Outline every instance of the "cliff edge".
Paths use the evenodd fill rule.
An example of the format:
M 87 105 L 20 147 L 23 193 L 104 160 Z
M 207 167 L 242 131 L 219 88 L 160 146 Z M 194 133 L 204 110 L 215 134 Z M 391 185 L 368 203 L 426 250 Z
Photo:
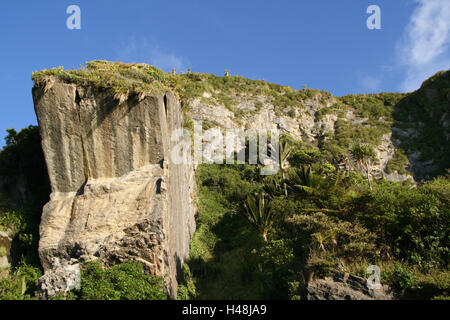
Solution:
M 69 79 L 63 80 L 52 75 L 44 75 L 34 82 L 33 97 L 52 189 L 51 200 L 44 206 L 40 228 L 39 254 L 45 274 L 40 280 L 41 298 L 47 298 L 59 292 L 79 287 L 80 263 L 98 259 L 106 266 L 125 261 L 134 260 L 141 262 L 149 273 L 166 277 L 168 294 L 176 298 L 177 272 L 189 253 L 189 243 L 195 228 L 194 213 L 195 183 L 193 167 L 186 165 L 176 165 L 170 162 L 169 154 L 171 147 L 170 137 L 172 130 L 182 127 L 183 119 L 179 101 L 173 93 L 164 90 L 143 90 L 122 95 L 115 92 L 112 84 L 99 87 L 88 82 L 75 83 Z

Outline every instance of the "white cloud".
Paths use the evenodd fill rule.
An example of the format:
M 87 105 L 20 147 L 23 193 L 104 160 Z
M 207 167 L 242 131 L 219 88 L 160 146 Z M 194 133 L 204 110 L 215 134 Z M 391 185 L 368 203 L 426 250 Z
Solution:
M 174 68 L 178 71 L 186 71 L 187 69 L 188 62 L 186 58 L 182 57 L 163 49 L 158 45 L 146 39 L 136 39 L 136 37 L 132 37 L 129 41 L 121 45 L 121 47 L 117 50 L 118 58 L 123 62 L 135 62 L 139 63 L 142 62 L 147 63 L 166 71 L 170 71 Z
M 417 0 L 418 6 L 413 13 L 406 28 L 404 38 L 398 43 L 398 52 L 401 65 L 406 66 L 406 77 L 400 88 L 403 91 L 412 91 L 418 89 L 423 81 L 438 71 L 450 68 L 450 54 L 448 50 L 450 42 L 450 1 L 446 0 Z

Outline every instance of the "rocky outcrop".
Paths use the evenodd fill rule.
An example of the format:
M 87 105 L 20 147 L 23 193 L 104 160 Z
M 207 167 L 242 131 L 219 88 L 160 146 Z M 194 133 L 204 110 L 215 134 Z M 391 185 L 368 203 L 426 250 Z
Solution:
M 367 286 L 367 279 L 342 272 L 336 272 L 333 277 L 328 277 L 324 279 L 317 279 L 309 282 L 307 289 L 307 299 L 310 300 L 390 300 L 394 299 L 392 291 L 389 287 L 383 286 L 379 289 L 369 289 Z
M 33 88 L 33 96 L 42 139 L 42 146 L 45 156 L 52 189 L 50 202 L 44 206 L 40 228 L 39 254 L 45 273 L 40 282 L 42 298 L 77 287 L 80 262 L 98 259 L 106 266 L 133 259 L 141 262 L 149 273 L 166 276 L 168 292 L 172 297 L 176 297 L 177 271 L 188 255 L 190 239 L 195 229 L 194 207 L 195 190 L 194 169 L 188 164 L 176 165 L 170 161 L 171 131 L 182 127 L 183 120 L 179 102 L 172 92 L 131 96 L 125 101 L 115 99 L 109 91 L 68 83 L 49 77 L 46 82 Z
M 316 119 L 315 114 L 318 110 L 332 105 L 332 102 L 324 103 L 314 99 L 305 103 L 305 107 L 301 109 L 293 107 L 288 108 L 282 113 L 276 111 L 275 104 L 271 98 L 263 96 L 232 97 L 236 102 L 235 110 L 245 115 L 238 117 L 224 106 L 220 105 L 212 99 L 205 98 L 206 94 L 202 98 L 192 99 L 189 103 L 192 119 L 199 121 L 207 121 L 216 123 L 225 129 L 233 129 L 240 128 L 245 129 L 254 128 L 270 130 L 278 130 L 284 133 L 289 133 L 293 138 L 306 141 L 312 143 L 316 143 L 319 135 L 326 132 L 334 132 L 334 125 L 337 119 L 337 115 L 329 114 L 320 119 Z M 259 109 L 255 109 L 255 104 L 259 102 L 261 106 Z
M 270 97 L 260 96 L 231 96 L 237 104 L 234 108 L 238 112 L 232 112 L 205 93 L 202 98 L 197 98 L 189 101 L 190 113 L 193 120 L 216 124 L 224 129 L 246 129 L 255 128 L 267 130 L 276 130 L 280 133 L 287 133 L 294 138 L 316 146 L 323 139 L 328 139 L 326 135 L 334 135 L 338 116 L 334 114 L 328 114 L 318 117 L 318 113 L 321 109 L 330 107 L 336 102 L 332 99 L 325 101 L 313 98 L 305 102 L 303 108 L 289 107 L 281 112 L 277 112 L 275 104 Z M 397 151 L 390 132 L 382 136 L 381 144 L 376 147 L 377 160 L 371 172 L 373 179 L 379 179 L 383 178 L 399 182 L 407 180 L 414 181 L 412 174 L 387 173 L 387 165 Z M 350 109 L 342 121 L 349 121 L 356 126 L 368 120 L 367 118 L 357 118 Z M 260 103 L 260 109 L 255 108 L 256 103 Z M 245 115 L 236 118 L 236 113 Z

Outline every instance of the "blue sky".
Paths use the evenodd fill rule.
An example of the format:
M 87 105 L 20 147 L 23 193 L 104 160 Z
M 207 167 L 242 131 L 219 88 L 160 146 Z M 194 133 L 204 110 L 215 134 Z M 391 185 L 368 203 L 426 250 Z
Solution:
M 53 67 L 77 68 L 89 60 L 100 59 L 129 62 L 147 62 L 168 71 L 174 67 L 179 71 L 191 68 L 195 72 L 206 72 L 222 75 L 225 69 L 230 69 L 231 73 L 254 79 L 262 79 L 296 88 L 307 87 L 327 90 L 338 96 L 353 93 L 371 93 L 385 91 L 411 91 L 418 88 L 424 79 L 438 71 L 450 68 L 450 1 L 446 0 L 276 0 L 176 0 L 153 1 L 133 0 L 124 1 L 112 0 L 52 0 L 30 1 L 2 1 L 0 8 L 0 30 L 2 45 L 0 52 L 0 137 L 6 136 L 5 129 L 13 127 L 17 129 L 36 123 L 31 96 L 32 81 L 30 80 L 32 71 Z M 81 30 L 70 30 L 66 28 L 67 6 L 77 4 L 81 9 Z M 381 8 L 381 30 L 370 30 L 366 27 L 367 7 L 374 4 Z

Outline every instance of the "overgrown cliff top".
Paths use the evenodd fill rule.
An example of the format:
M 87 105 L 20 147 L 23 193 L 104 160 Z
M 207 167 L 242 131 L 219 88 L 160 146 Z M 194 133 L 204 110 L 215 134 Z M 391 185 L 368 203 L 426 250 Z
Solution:
M 301 105 L 308 99 L 316 99 L 324 103 L 334 99 L 331 93 L 326 91 L 306 88 L 297 91 L 291 87 L 267 82 L 263 80 L 253 80 L 235 75 L 218 76 L 211 74 L 190 72 L 177 74 L 165 72 L 153 66 L 145 64 L 131 64 L 96 60 L 87 63 L 78 70 L 66 70 L 62 67 L 33 72 L 32 78 L 36 85 L 41 85 L 50 77 L 55 77 L 64 82 L 92 86 L 102 89 L 109 89 L 116 95 L 127 95 L 131 93 L 152 92 L 159 92 L 167 90 L 175 90 L 183 101 L 202 96 L 207 91 L 226 104 L 229 100 L 229 95 L 258 95 L 272 97 L 275 103 L 281 107 Z M 361 104 L 367 99 L 377 99 L 386 100 L 389 105 L 395 104 L 404 94 L 388 94 L 384 93 L 376 95 L 350 95 L 339 99 L 344 105 L 351 103 Z
M 264 106 L 273 108 L 275 115 L 293 117 L 302 116 L 305 112 L 313 116 L 315 121 L 319 121 L 329 113 L 337 118 L 334 128 L 334 138 L 330 140 L 334 143 L 330 148 L 337 154 L 344 152 L 355 140 L 379 146 L 384 135 L 393 132 L 393 136 L 400 144 L 400 148 L 404 154 L 416 153 L 421 155 L 421 161 L 433 161 L 439 172 L 449 167 L 450 155 L 448 150 L 450 99 L 450 71 L 442 71 L 426 80 L 418 90 L 409 94 L 401 93 L 356 94 L 337 97 L 326 91 L 304 88 L 298 91 L 291 87 L 267 82 L 263 80 L 253 80 L 226 72 L 225 76 L 202 73 L 167 73 L 153 66 L 145 64 L 130 64 L 97 60 L 89 62 L 78 70 L 65 70 L 61 67 L 35 72 L 32 76 L 36 86 L 45 86 L 46 82 L 50 79 L 111 91 L 116 99 L 124 101 L 132 94 L 161 93 L 171 90 L 179 96 L 186 115 L 185 124 L 189 129 L 192 125 L 192 105 L 203 107 L 221 106 L 231 111 L 233 121 L 239 122 L 243 118 L 251 118 L 253 112 L 257 112 Z M 406 155 L 396 154 L 392 161 L 398 164 L 390 168 L 402 173 L 408 162 Z M 219 125 L 213 121 L 210 121 L 209 126 Z
M 285 102 L 295 102 L 316 96 L 331 98 L 331 93 L 324 91 L 311 89 L 295 90 L 291 87 L 278 85 L 261 80 L 253 80 L 238 76 L 217 76 L 213 74 L 197 73 L 174 74 L 165 72 L 153 66 L 145 64 L 131 64 L 96 60 L 87 63 L 78 70 L 66 70 L 62 67 L 33 72 L 32 79 L 36 85 L 40 85 L 50 77 L 55 77 L 64 82 L 82 85 L 89 85 L 104 89 L 110 89 L 116 94 L 128 94 L 132 92 L 158 92 L 170 89 L 175 90 L 183 100 L 201 96 L 205 92 L 218 93 L 219 91 L 224 94 L 232 92 L 236 93 L 243 92 L 250 94 L 273 96 L 273 97 L 286 96 Z
M 159 91 L 165 89 L 165 80 L 166 74 L 162 71 L 152 66 L 144 64 L 127 64 L 116 62 L 115 63 L 104 61 L 92 61 L 86 63 L 86 65 L 78 70 L 66 70 L 62 67 L 48 69 L 41 71 L 33 72 L 32 79 L 38 86 L 44 84 L 49 77 L 55 77 L 61 81 L 81 85 L 91 86 L 101 89 L 110 89 L 116 94 L 127 94 L 131 92 L 154 91 Z

